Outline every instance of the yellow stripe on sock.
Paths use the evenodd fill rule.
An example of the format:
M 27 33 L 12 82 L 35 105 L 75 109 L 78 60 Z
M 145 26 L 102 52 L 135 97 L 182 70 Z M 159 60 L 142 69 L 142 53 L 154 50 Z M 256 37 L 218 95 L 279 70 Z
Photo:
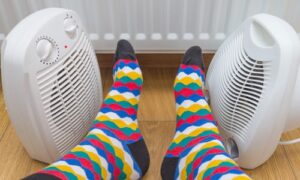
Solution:
M 102 173 L 100 173 L 104 179 L 108 177 L 107 169 L 105 169 L 101 163 L 101 161 L 98 155 L 99 154 L 94 154 L 94 153 L 90 151 L 86 151 L 83 147 L 79 146 L 75 146 L 77 147 L 73 148 L 71 152 L 83 152 L 87 154 L 90 159 L 93 159 L 91 160 L 95 162 L 99 165 L 101 172 Z
M 122 72 L 124 71 L 119 71 L 118 73 L 117 71 L 116 77 L 117 79 L 121 79 L 123 77 L 127 77 L 133 80 L 135 80 L 139 78 L 141 78 L 141 74 L 138 73 L 134 71 L 128 73 Z
M 180 116 L 185 112 L 192 112 L 194 113 L 202 109 L 206 109 L 206 110 L 210 111 L 210 109 L 208 105 L 202 106 L 198 104 L 194 104 L 190 106 L 191 107 L 186 108 L 179 106 L 179 108 L 177 110 L 177 115 Z
M 218 132 L 219 134 L 218 129 L 217 127 L 212 128 L 212 127 L 207 128 L 203 127 L 200 127 L 196 129 L 188 134 L 181 134 L 172 141 L 176 143 L 176 144 L 180 143 L 183 139 L 191 137 L 193 137 L 197 136 L 202 133 L 209 130 L 210 131 L 212 131 L 217 134 Z
M 128 99 L 125 97 L 121 95 L 114 95 L 112 96 L 107 96 L 106 99 L 109 99 L 110 98 L 118 102 L 122 101 L 126 101 L 129 102 L 132 106 L 133 104 L 133 106 L 137 104 L 138 102 L 137 98 L 132 98 Z
M 87 179 L 85 178 L 81 175 L 74 171 L 70 166 L 64 165 L 51 165 L 48 167 L 54 167 L 60 170 L 60 171 L 69 173 L 74 175 L 79 180 L 83 180 Z
M 111 119 L 110 117 L 103 115 L 99 116 L 96 119 L 96 120 L 104 122 L 107 121 L 109 121 L 113 123 L 119 128 L 129 128 L 135 131 L 138 127 L 137 123 L 133 121 L 130 123 L 127 124 L 123 121 L 125 120 L 119 119 Z
M 113 147 L 115 155 L 119 158 L 122 159 L 120 160 L 124 163 L 123 172 L 127 175 L 125 176 L 130 177 L 130 174 L 134 173 L 133 172 L 132 167 L 131 169 L 131 165 L 128 164 L 126 160 L 124 152 L 126 151 L 122 148 L 124 147 L 118 147 L 114 144 L 111 141 L 108 137 L 109 136 L 106 136 L 102 134 L 94 133 L 100 140 L 105 142 L 109 144 Z M 132 165 L 133 167 L 133 164 Z
M 175 84 L 180 83 L 185 84 L 183 85 L 187 85 L 193 83 L 197 84 L 198 86 L 202 86 L 203 84 L 199 79 L 195 80 L 187 76 L 188 77 L 186 77 L 179 79 L 176 77 L 175 82 Z

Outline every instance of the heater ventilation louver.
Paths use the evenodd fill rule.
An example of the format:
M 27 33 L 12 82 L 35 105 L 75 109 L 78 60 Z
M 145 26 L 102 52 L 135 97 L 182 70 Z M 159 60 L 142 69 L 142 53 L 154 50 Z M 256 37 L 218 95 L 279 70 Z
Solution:
M 100 98 L 95 99 L 91 97 L 98 97 L 100 91 L 96 77 L 96 71 L 93 62 L 94 55 L 93 50 L 89 41 L 84 33 L 82 33 L 76 46 L 72 52 L 63 60 L 56 63 L 37 73 L 37 79 L 43 106 L 54 141 L 61 155 L 79 143 L 79 142 L 82 137 L 89 127 L 91 123 L 85 123 L 95 118 L 98 108 L 99 102 L 95 101 Z
M 277 17 L 266 14 L 257 14 L 249 18 L 238 27 L 225 41 L 217 51 L 207 72 L 206 87 L 209 93 L 210 103 L 212 111 L 224 140 L 224 144 L 230 155 L 236 159 L 238 164 L 243 168 L 252 169 L 257 167 L 266 161 L 272 154 L 280 141 L 280 137 L 285 130 L 300 127 L 299 108 L 300 101 L 299 90 L 300 75 L 299 71 L 300 43 L 298 35 L 293 28 L 288 23 Z M 299 142 L 299 138 L 294 140 L 282 142 L 284 144 Z
M 216 80 L 219 84 L 218 94 L 215 98 L 216 101 L 213 109 L 214 113 L 223 129 L 232 133 L 244 141 L 247 139 L 247 132 L 253 117 L 258 107 L 263 94 L 266 83 L 270 76 L 271 62 L 267 61 L 254 60 L 247 55 L 243 47 L 243 34 L 240 33 L 221 51 L 214 57 L 223 59 L 222 63 L 213 66 L 212 73 L 217 72 L 222 74 L 221 78 Z
M 77 13 L 71 10 L 58 8 L 48 8 L 36 12 L 30 15 L 16 25 L 12 31 L 8 34 L 3 44 L 1 51 L 1 67 L 3 90 L 5 100 L 9 115 L 19 138 L 31 158 L 47 163 L 51 163 L 68 152 L 81 141 L 83 137 L 87 134 L 92 123 L 100 107 L 102 99 L 102 87 L 100 71 L 95 53 L 84 27 Z

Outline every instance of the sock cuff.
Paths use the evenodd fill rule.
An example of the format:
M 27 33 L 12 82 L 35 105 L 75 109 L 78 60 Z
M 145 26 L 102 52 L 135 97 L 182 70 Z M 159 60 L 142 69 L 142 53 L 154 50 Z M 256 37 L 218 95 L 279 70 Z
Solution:
M 180 64 L 179 70 L 180 72 L 180 70 L 185 71 L 189 73 L 192 73 L 193 71 L 199 73 L 200 76 L 205 76 L 205 74 L 204 70 L 197 65 L 191 65 L 183 64 L 184 63 Z
M 137 80 L 138 79 L 142 80 L 142 73 L 137 60 L 121 59 L 120 59 L 114 64 L 113 69 L 113 77 L 115 81 L 116 79 L 118 74 L 122 76 L 126 76 L 131 79 L 133 80 Z M 122 74 L 119 74 L 120 73 Z
M 140 67 L 139 66 L 137 59 L 133 60 L 129 59 L 118 59 L 114 65 L 113 66 L 113 72 L 114 72 L 125 67 L 131 68 L 133 70 Z
M 205 74 L 203 70 L 198 66 L 196 65 L 192 65 L 180 64 L 177 75 L 175 81 L 175 85 L 174 83 L 175 87 L 177 83 L 182 83 L 185 85 L 183 86 L 188 86 L 190 83 L 193 87 L 194 86 L 196 82 L 198 88 L 198 86 L 204 88 L 205 80 Z M 195 90 L 195 86 L 194 88 L 190 87 Z M 182 86 L 179 87 L 183 88 Z
M 137 59 L 131 60 L 133 59 L 129 59 L 121 58 L 122 59 L 118 59 L 116 62 L 115 64 L 114 62 L 113 68 L 114 68 L 119 65 L 122 64 L 122 65 L 131 64 L 138 64 L 138 60 Z

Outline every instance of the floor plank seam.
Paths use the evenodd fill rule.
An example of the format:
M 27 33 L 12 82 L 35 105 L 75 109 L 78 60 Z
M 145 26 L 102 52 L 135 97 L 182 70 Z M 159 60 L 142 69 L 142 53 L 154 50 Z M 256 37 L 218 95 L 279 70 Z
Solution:
M 3 133 L 0 137 L 0 143 L 2 139 L 6 133 L 8 128 L 10 124 L 10 123 L 9 121 L 4 129 Z
M 283 147 L 285 154 L 286 157 L 289 165 L 293 173 L 295 179 L 297 179 L 296 173 L 291 162 L 289 158 L 290 157 L 286 155 L 288 154 L 284 145 Z

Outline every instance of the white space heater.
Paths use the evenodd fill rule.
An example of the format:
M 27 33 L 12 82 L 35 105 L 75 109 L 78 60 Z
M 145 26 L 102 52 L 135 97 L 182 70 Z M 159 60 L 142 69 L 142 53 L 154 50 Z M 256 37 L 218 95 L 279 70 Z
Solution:
M 269 158 L 275 150 L 280 140 L 281 134 L 285 131 L 294 128 L 300 127 L 300 111 L 296 109 L 300 107 L 300 76 L 298 72 L 300 59 L 300 46 L 297 34 L 291 26 L 279 18 L 265 14 L 260 14 L 249 18 L 223 43 L 216 53 L 209 68 L 207 76 L 207 88 L 209 92 L 211 107 L 225 141 L 225 145 L 233 158 L 235 158 L 241 167 L 250 169 L 259 166 Z
M 9 33 L 3 44 L 1 58 L 3 91 L 8 112 L 17 134 L 30 156 L 35 159 L 45 162 L 52 162 L 78 144 L 87 132 L 93 119 L 94 119 L 100 106 L 102 95 L 101 79 L 98 65 L 94 51 L 89 40 L 86 35 L 84 28 L 77 14 L 70 10 L 54 8 L 50 8 L 36 12 L 23 20 Z

